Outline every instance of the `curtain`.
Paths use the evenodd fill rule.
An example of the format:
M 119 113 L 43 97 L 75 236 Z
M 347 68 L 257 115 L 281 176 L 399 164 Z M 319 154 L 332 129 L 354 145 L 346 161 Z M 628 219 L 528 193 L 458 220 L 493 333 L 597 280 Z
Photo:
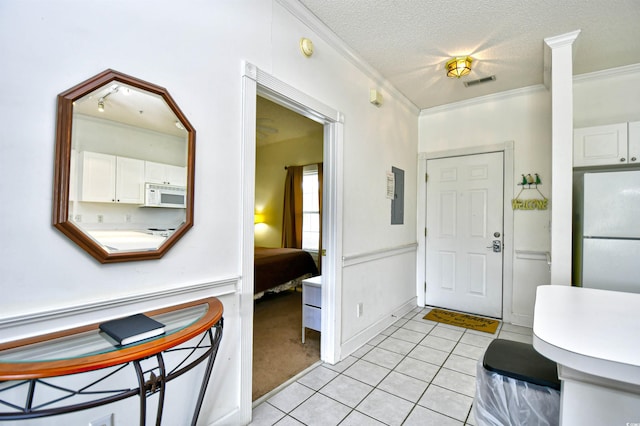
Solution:
M 287 248 L 302 248 L 302 187 L 303 166 L 288 166 L 285 182 L 282 232 L 282 247 Z
M 322 273 L 322 267 L 323 239 L 322 225 L 323 211 L 323 163 L 318 163 L 318 185 L 319 207 L 319 223 L 320 227 L 319 238 L 318 268 L 321 275 Z

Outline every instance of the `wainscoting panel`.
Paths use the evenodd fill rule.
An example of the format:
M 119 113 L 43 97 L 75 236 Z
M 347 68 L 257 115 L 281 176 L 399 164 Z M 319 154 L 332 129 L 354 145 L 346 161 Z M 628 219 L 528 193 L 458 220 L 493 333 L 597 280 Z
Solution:
M 513 285 L 512 322 L 515 324 L 529 327 L 533 327 L 533 316 L 535 301 L 536 290 L 539 285 L 546 285 L 550 284 L 550 257 L 548 252 L 529 250 L 515 250 L 514 271 L 514 276 L 519 278 Z

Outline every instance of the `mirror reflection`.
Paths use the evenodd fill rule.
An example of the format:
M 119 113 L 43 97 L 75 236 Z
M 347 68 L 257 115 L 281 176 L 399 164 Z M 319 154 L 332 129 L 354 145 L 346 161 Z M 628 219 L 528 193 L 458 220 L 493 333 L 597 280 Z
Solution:
M 100 261 L 130 260 L 160 257 L 165 251 L 158 251 L 165 246 L 169 246 L 191 226 L 192 189 L 189 183 L 193 157 L 192 149 L 194 131 L 165 90 L 109 70 L 115 76 L 103 82 L 84 85 L 84 93 L 76 93 L 79 86 L 59 96 L 59 127 L 65 129 L 64 108 L 60 105 L 66 101 L 70 103 L 70 141 L 61 140 L 69 132 L 58 131 L 58 162 L 64 159 L 64 147 L 68 142 L 68 188 L 66 203 L 63 196 L 58 198 L 66 207 L 66 214 L 55 225 Z M 59 179 L 62 186 L 65 179 Z

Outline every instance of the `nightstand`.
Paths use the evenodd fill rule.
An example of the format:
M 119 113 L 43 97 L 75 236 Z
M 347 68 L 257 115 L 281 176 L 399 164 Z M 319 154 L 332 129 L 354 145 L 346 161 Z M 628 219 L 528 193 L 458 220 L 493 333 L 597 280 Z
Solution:
M 305 328 L 309 328 L 321 332 L 321 319 L 322 297 L 322 290 L 321 288 L 322 276 L 316 276 L 314 277 L 302 280 L 302 343 L 305 343 Z

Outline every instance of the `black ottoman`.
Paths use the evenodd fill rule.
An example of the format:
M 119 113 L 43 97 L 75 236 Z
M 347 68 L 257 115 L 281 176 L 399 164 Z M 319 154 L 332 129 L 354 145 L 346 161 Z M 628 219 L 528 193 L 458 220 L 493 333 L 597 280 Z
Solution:
M 560 391 L 560 382 L 557 376 L 557 367 L 555 363 L 539 354 L 530 344 L 501 339 L 496 339 L 488 347 L 482 359 L 478 361 L 476 380 L 476 394 L 474 402 L 474 413 L 477 426 L 492 425 L 559 425 Z

